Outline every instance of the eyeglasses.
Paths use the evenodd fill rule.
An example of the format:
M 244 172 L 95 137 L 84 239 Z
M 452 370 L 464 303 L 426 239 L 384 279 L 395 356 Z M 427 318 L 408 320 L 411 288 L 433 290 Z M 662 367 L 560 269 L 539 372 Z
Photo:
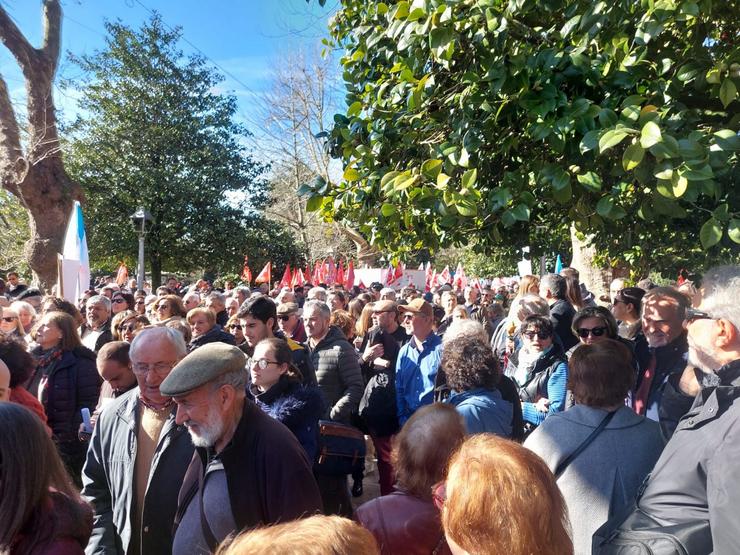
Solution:
M 289 314 L 287 315 L 279 315 L 277 316 L 279 320 L 284 321 L 285 321 L 289 320 L 292 315 L 293 314 Z
M 141 376 L 147 375 L 150 371 L 161 378 L 165 378 L 175 365 L 175 362 L 159 362 L 151 365 L 137 363 L 132 366 L 133 372 Z
M 702 319 L 714 319 L 711 315 L 706 312 L 691 308 L 686 310 L 686 314 L 684 319 L 687 323 L 691 323 L 697 320 Z M 4 317 L 3 320 L 7 320 Z
M 542 340 L 548 339 L 552 336 L 552 332 L 539 330 L 540 331 L 526 331 L 521 334 L 531 340 L 537 337 Z
M 233 324 L 229 326 L 229 329 L 236 329 L 241 330 L 243 329 L 242 325 L 238 324 Z
M 166 304 L 159 304 L 156 310 L 160 310 L 169 309 L 170 307 L 170 305 Z
M 2 321 L 9 323 L 14 321 L 18 317 L 2 317 Z
M 122 298 L 115 298 L 110 301 L 115 304 L 126 303 L 126 300 Z
M 136 330 L 137 326 L 136 324 L 128 324 L 126 325 L 122 325 L 118 327 L 119 331 L 126 332 L 131 332 Z
M 256 360 L 252 360 L 251 362 L 251 367 L 258 366 L 261 370 L 265 370 L 269 365 L 270 364 L 280 364 L 276 361 L 272 361 L 265 359 L 260 359 Z
M 590 335 L 597 337 L 604 335 L 608 329 L 605 325 L 593 328 L 577 328 L 576 332 L 580 338 L 586 338 Z
M 434 503 L 438 510 L 442 510 L 446 501 L 446 483 L 444 480 L 433 485 L 431 489 L 432 498 Z

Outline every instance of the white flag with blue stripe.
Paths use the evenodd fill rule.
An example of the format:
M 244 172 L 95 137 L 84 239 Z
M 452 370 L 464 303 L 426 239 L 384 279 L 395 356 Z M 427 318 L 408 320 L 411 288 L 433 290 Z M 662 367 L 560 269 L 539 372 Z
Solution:
M 59 281 L 61 294 L 67 300 L 75 303 L 89 287 L 90 279 L 90 271 L 88 251 L 82 210 L 79 201 L 75 201 L 66 232 L 61 260 Z

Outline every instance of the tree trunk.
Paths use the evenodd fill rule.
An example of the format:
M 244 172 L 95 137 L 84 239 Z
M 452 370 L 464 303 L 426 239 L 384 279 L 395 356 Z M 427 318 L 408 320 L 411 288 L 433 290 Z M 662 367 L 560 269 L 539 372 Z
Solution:
M 4 79 L 0 76 L 0 182 L 4 188 L 16 196 L 28 211 L 31 236 L 24 250 L 32 270 L 34 283 L 47 290 L 57 281 L 57 253 L 61 251 L 64 234 L 74 200 L 80 198 L 79 188 L 66 174 L 61 156 L 52 91 L 52 87 L 60 53 L 61 9 L 59 0 L 43 0 L 44 35 L 41 48 L 33 48 L 4 9 L 0 6 L 0 40 L 13 55 L 22 70 L 26 84 L 28 129 L 25 154 L 21 144 L 19 126 Z
M 594 262 L 594 258 L 596 254 L 596 249 L 591 245 L 588 236 L 583 240 L 579 239 L 575 227 L 571 224 L 570 230 L 573 255 L 570 266 L 577 269 L 580 275 L 580 281 L 585 284 L 589 291 L 594 295 L 595 299 L 598 303 L 601 296 L 608 297 L 609 291 L 609 287 L 612 277 L 612 269 L 597 266 Z

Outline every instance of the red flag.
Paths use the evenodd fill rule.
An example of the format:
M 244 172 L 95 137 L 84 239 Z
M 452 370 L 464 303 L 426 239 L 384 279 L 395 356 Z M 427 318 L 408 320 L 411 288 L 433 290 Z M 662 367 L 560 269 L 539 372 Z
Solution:
M 271 262 L 268 262 L 260 272 L 255 279 L 255 284 L 266 283 L 271 286 Z
M 458 263 L 455 273 L 453 284 L 453 286 L 457 287 L 460 289 L 466 288 L 468 281 L 461 263 Z
M 310 262 L 308 262 L 307 261 L 305 270 L 302 274 L 302 277 L 304 281 L 310 281 L 311 279 Z
M 316 261 L 315 263 L 313 272 L 312 277 L 312 284 L 315 286 L 321 283 L 321 263 L 320 261 Z
M 435 287 L 438 278 L 437 273 L 435 268 L 432 272 L 431 276 L 428 277 L 426 282 L 425 291 L 427 292 L 431 291 L 432 287 Z
M 332 257 L 329 257 L 322 268 L 324 272 L 322 278 L 323 276 L 323 282 L 329 285 L 335 283 L 336 279 L 336 267 L 334 261 Z
M 242 272 L 241 277 L 244 282 L 251 283 L 252 279 L 252 275 L 248 265 L 248 256 L 245 256 L 244 259 L 243 271 Z
M 340 259 L 339 264 L 336 273 L 335 283 L 339 284 L 344 285 L 345 281 L 345 274 L 343 264 L 343 263 Z
M 401 280 L 404 274 L 405 270 L 405 265 L 400 262 L 396 265 L 396 266 L 394 274 L 394 282 L 397 281 Z
M 345 279 L 345 289 L 350 290 L 354 285 L 355 278 L 354 269 L 354 264 L 352 259 L 349 262 L 347 271 Z
M 438 284 L 442 285 L 446 284 L 451 283 L 451 274 L 449 268 L 449 266 L 445 266 L 445 267 L 441 273 L 437 276 L 437 280 Z
M 366 286 L 363 282 L 361 278 L 360 281 L 358 285 L 359 288 L 364 291 L 367 287 Z
M 123 286 L 127 282 L 128 278 L 128 272 L 127 268 L 123 262 L 121 262 L 117 272 L 116 282 L 119 286 Z
M 283 276 L 279 285 L 280 288 L 286 287 L 290 287 L 291 281 L 291 273 L 289 264 L 286 264 L 286 267 Z
M 304 285 L 304 280 L 303 273 L 300 268 L 295 268 L 291 282 L 291 287 L 295 288 L 296 287 Z

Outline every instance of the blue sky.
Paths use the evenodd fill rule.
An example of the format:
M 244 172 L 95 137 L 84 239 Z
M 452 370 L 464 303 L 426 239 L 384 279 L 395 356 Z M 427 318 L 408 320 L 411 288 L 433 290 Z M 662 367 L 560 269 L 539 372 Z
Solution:
M 64 17 L 62 33 L 64 57 L 68 51 L 78 55 L 94 52 L 104 47 L 104 20 L 118 20 L 132 27 L 138 27 L 151 16 L 151 11 L 156 10 L 170 27 L 181 26 L 184 39 L 180 46 L 186 54 L 196 52 L 189 42 L 236 79 L 227 74 L 223 87 L 237 94 L 242 112 L 251 115 L 250 99 L 253 93 L 263 93 L 269 84 L 270 68 L 281 56 L 296 50 L 319 51 L 321 38 L 326 36 L 326 23 L 339 4 L 335 1 L 329 0 L 323 8 L 314 0 L 309 3 L 301 0 L 62 0 Z M 41 0 L 0 0 L 0 4 L 6 9 L 28 39 L 35 45 L 40 44 L 41 32 Z M 14 100 L 23 99 L 23 80 L 15 61 L 6 49 L 0 45 L 0 72 L 6 80 Z M 55 99 L 58 107 L 68 115 L 74 111 L 74 95 L 65 96 L 57 89 Z M 59 70 L 60 76 L 73 79 L 79 70 L 63 58 Z

